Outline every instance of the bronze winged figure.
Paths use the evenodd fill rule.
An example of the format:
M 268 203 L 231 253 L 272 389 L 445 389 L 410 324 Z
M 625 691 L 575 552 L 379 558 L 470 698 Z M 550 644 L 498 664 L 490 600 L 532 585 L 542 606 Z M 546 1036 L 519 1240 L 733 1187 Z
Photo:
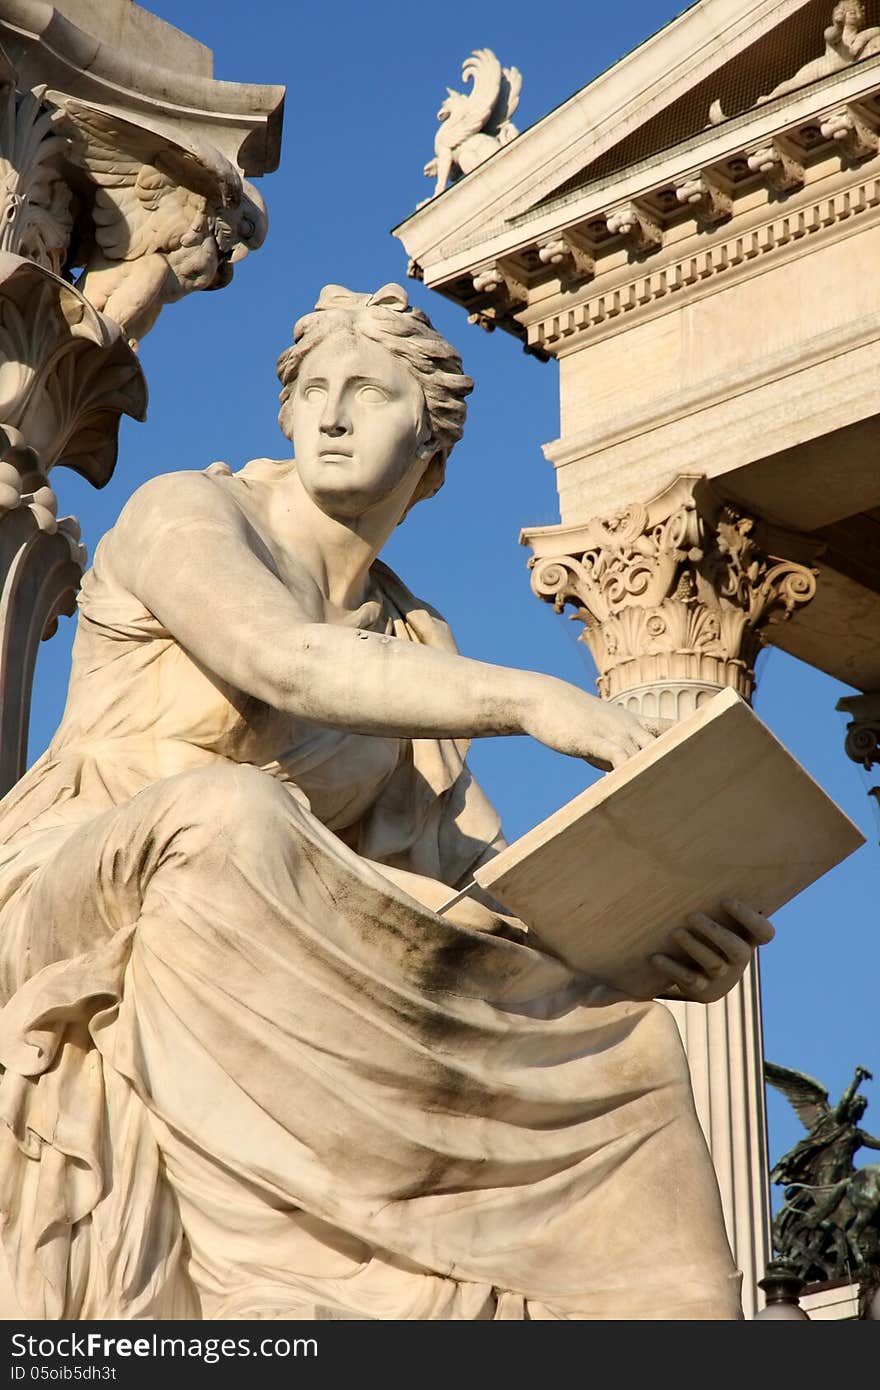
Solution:
M 808 1283 L 863 1276 L 865 1270 L 880 1265 L 880 1164 L 856 1169 L 852 1160 L 861 1147 L 880 1150 L 880 1140 L 859 1127 L 869 1101 L 858 1091 L 864 1081 L 873 1079 L 870 1070 L 857 1066 L 851 1083 L 832 1107 L 827 1089 L 812 1076 L 765 1061 L 765 1079 L 786 1097 L 809 1133 L 774 1164 L 770 1181 L 784 1187 L 784 1203 L 773 1222 L 774 1248 Z

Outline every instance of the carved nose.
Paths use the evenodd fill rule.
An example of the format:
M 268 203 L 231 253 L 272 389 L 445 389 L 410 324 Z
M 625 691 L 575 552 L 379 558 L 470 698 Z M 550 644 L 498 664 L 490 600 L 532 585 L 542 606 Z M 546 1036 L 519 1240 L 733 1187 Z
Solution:
M 320 429 L 322 433 L 327 435 L 332 438 L 337 438 L 346 433 L 346 428 L 342 423 L 326 421 L 321 423 Z

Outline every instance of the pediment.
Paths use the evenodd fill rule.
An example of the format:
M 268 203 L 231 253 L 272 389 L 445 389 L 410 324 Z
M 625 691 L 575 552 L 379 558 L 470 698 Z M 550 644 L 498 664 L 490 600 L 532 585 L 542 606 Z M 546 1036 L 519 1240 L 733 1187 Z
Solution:
M 835 0 L 701 0 L 461 180 L 422 207 L 396 229 L 408 252 L 423 268 L 520 222 L 533 219 L 584 189 L 614 180 L 614 175 L 723 125 L 758 107 L 781 86 L 794 93 L 828 77 L 834 64 L 822 66 Z M 860 28 L 880 26 L 880 0 L 862 0 L 863 24 L 856 11 L 860 0 L 848 0 Z M 875 50 L 869 43 L 863 56 L 870 62 Z

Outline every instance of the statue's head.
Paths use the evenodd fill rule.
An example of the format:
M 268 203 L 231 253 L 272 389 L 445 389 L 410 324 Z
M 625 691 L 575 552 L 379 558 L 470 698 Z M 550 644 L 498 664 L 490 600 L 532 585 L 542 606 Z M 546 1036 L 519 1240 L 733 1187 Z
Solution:
M 293 345 L 279 357 L 278 373 L 282 386 L 279 422 L 284 433 L 293 441 L 299 472 L 315 480 L 315 499 L 320 506 L 326 494 L 328 509 L 348 508 L 349 516 L 368 506 L 371 495 L 414 484 L 405 509 L 436 493 L 444 480 L 446 459 L 463 432 L 467 398 L 474 384 L 463 372 L 459 355 L 433 327 L 425 314 L 409 304 L 405 289 L 392 283 L 373 294 L 357 294 L 337 285 L 323 288 L 314 311 L 297 321 Z
M 863 1095 L 856 1095 L 850 1103 L 849 1108 L 850 1119 L 854 1122 L 858 1122 L 863 1117 L 868 1105 L 868 1098 Z
M 840 0 L 833 10 L 832 17 L 832 23 L 842 29 L 846 27 L 858 29 L 865 27 L 867 17 L 865 7 L 861 0 Z

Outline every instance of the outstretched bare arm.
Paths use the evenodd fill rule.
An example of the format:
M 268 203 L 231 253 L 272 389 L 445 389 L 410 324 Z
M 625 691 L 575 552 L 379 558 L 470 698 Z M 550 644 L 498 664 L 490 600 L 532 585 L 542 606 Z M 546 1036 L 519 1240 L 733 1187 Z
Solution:
M 652 741 L 657 728 L 562 681 L 539 673 L 491 665 L 441 650 L 350 627 L 333 626 L 314 620 L 305 597 L 299 598 L 274 573 L 248 520 L 216 480 L 203 474 L 178 473 L 151 481 L 134 496 L 108 540 L 118 576 L 199 663 L 216 676 L 271 706 L 323 725 L 365 734 L 420 738 L 529 734 L 558 751 L 587 760 L 602 768 L 615 766 Z

